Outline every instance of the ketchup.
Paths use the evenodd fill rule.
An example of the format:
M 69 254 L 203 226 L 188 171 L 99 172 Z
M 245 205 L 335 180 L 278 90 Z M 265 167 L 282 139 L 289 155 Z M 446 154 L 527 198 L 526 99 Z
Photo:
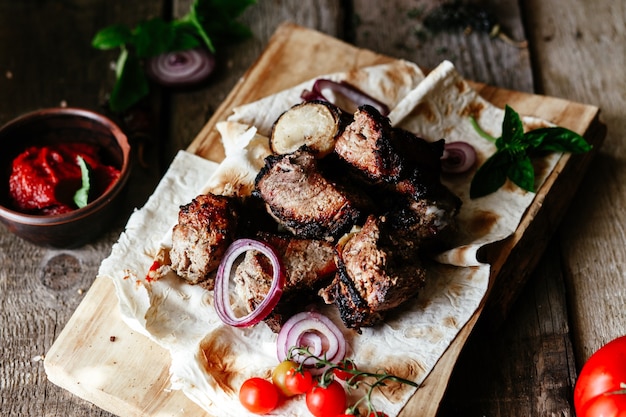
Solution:
M 81 156 L 89 167 L 89 178 L 90 184 L 89 201 L 99 197 L 119 177 L 120 171 L 115 167 L 103 164 L 99 156 L 99 148 L 94 145 L 82 143 L 63 143 L 45 146 L 30 146 L 12 161 L 12 169 L 9 181 L 9 188 L 10 198 L 16 210 L 29 214 L 48 215 L 66 213 L 78 208 L 73 200 L 75 192 L 82 187 L 82 176 L 80 167 L 77 160 L 77 156 Z

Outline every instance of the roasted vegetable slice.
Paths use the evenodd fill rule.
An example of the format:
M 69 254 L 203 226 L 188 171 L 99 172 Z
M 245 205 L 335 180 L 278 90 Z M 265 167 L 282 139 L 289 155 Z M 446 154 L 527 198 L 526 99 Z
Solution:
M 333 151 L 336 139 L 343 129 L 341 110 L 331 103 L 320 101 L 311 101 L 298 104 L 283 113 L 276 121 L 272 129 L 270 140 L 271 150 L 277 154 L 286 154 L 291 153 L 303 146 L 307 146 L 310 152 L 318 158 L 324 157 Z

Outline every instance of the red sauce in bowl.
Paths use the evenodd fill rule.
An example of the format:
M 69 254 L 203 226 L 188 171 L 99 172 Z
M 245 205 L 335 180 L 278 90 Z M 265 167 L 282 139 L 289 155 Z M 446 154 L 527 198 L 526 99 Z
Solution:
M 74 195 L 82 185 L 82 176 L 80 167 L 77 160 L 77 156 L 81 156 L 89 167 L 90 186 L 89 201 L 93 200 L 105 192 L 108 188 L 120 176 L 120 170 L 112 166 L 104 164 L 99 156 L 99 148 L 94 145 L 83 143 L 62 143 L 45 146 L 32 146 L 27 148 L 12 161 L 12 168 L 9 180 L 9 190 L 11 201 L 17 210 L 28 214 L 43 215 L 50 215 L 66 213 L 78 208 L 73 200 Z

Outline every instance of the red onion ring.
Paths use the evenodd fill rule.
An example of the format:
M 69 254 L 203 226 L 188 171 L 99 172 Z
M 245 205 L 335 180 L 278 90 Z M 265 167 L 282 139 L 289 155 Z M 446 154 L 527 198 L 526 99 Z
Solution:
M 146 61 L 145 70 L 148 76 L 157 83 L 169 87 L 177 87 L 195 85 L 206 79 L 213 71 L 215 67 L 215 56 L 205 49 L 201 48 L 192 49 L 165 53 L 151 58 Z
M 476 153 L 474 147 L 466 142 L 458 141 L 456 142 L 445 143 L 443 154 L 441 158 L 441 167 L 443 172 L 457 174 L 466 172 L 473 167 L 476 161 Z
M 236 327 L 248 327 L 258 323 L 270 314 L 280 299 L 285 281 L 284 266 L 273 248 L 261 241 L 250 239 L 240 239 L 233 242 L 227 250 L 218 268 L 215 281 L 214 294 L 214 302 L 217 315 L 225 324 Z M 263 300 L 255 310 L 244 316 L 236 317 L 230 302 L 229 286 L 231 271 L 235 260 L 242 254 L 251 250 L 255 250 L 260 252 L 270 260 L 273 270 L 272 283 L 268 292 Z
M 325 89 L 330 90 L 343 96 L 352 102 L 357 108 L 363 105 L 367 104 L 376 108 L 381 114 L 385 116 L 389 114 L 389 109 L 387 105 L 374 98 L 352 85 L 344 81 L 337 82 L 327 79 L 317 79 L 314 83 L 311 90 L 304 90 L 301 95 L 301 98 L 306 101 L 320 100 L 323 101 L 330 102 L 323 93 Z M 338 103 L 332 103 L 336 105 Z
M 278 335 L 277 342 L 277 356 L 280 362 L 286 359 L 292 347 L 309 348 L 311 354 L 319 357 L 326 356 L 326 359 L 332 362 L 338 362 L 345 358 L 346 350 L 346 342 L 342 332 L 329 318 L 322 314 L 314 311 L 305 311 L 292 316 L 282 327 Z M 306 362 L 307 358 L 296 355 L 292 360 L 302 363 L 309 368 L 312 373 L 317 374 L 323 373 L 324 368 L 314 368 L 315 360 L 313 359 L 311 364 Z

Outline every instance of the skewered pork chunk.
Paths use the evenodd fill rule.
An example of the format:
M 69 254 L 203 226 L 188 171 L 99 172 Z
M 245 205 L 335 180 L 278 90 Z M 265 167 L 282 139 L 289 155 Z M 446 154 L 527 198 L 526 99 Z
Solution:
M 266 165 L 259 173 L 256 179 L 256 191 L 265 202 L 268 212 L 272 214 L 281 225 L 298 237 L 321 239 L 338 237 L 351 228 L 361 216 L 357 200 L 353 198 L 347 190 L 327 180 L 320 171 L 316 159 L 305 147 L 293 153 L 282 155 L 273 155 L 266 158 Z
M 424 286 L 426 274 L 415 245 L 405 246 L 389 235 L 390 231 L 385 218 L 369 216 L 361 230 L 352 235 L 337 252 L 338 271 L 332 283 L 318 292 L 327 304 L 335 304 L 345 325 L 349 328 L 357 329 L 372 326 L 383 320 L 386 312 L 397 307 L 414 296 Z
M 285 320 L 307 304 L 306 300 L 312 298 L 323 285 L 327 285 L 336 270 L 334 259 L 334 246 L 325 241 L 296 238 L 292 236 L 263 233 L 257 236 L 276 250 L 282 260 L 286 274 L 286 281 L 280 301 L 265 321 L 273 331 L 278 332 Z M 261 302 L 271 286 L 272 278 L 272 265 L 265 256 L 255 251 L 249 251 L 236 269 L 234 279 L 236 286 L 236 292 L 243 301 L 249 311 L 253 311 Z
M 192 284 L 205 282 L 209 289 L 213 289 L 213 278 L 209 276 L 218 266 L 226 250 L 235 237 L 238 217 L 236 209 L 237 203 L 232 198 L 210 194 L 204 194 L 196 197 L 189 203 L 180 207 L 177 225 L 173 227 L 172 238 L 172 247 L 170 251 L 171 268 L 180 276 Z

